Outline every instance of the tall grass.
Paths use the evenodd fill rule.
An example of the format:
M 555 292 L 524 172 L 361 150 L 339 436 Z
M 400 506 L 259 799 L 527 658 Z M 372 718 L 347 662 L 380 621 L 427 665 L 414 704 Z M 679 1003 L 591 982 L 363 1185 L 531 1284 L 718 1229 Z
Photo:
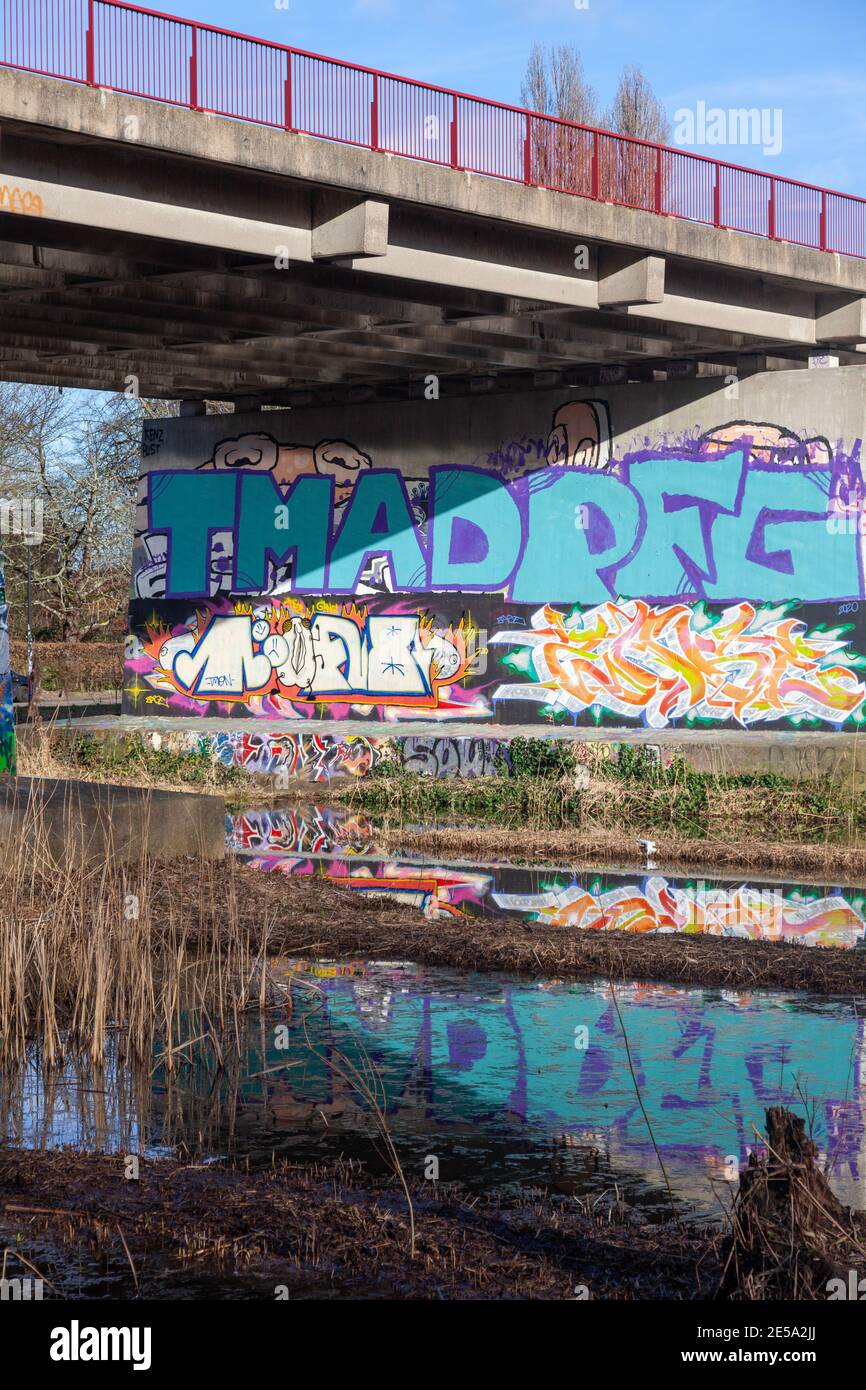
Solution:
M 235 876 L 221 865 L 218 888 L 212 862 L 201 859 L 193 892 L 172 887 L 171 868 L 146 858 L 125 862 L 105 827 L 97 841 L 74 804 L 67 805 L 63 835 L 51 830 L 42 802 L 32 800 L 0 866 L 0 1065 L 21 1062 L 29 1042 L 38 1039 L 48 1069 L 75 1055 L 100 1065 L 110 1037 L 116 1039 L 124 1056 L 149 1063 L 158 1037 L 163 1065 L 170 1071 L 183 1047 L 190 1044 L 192 1019 L 217 1048 L 226 1032 L 240 1044 L 242 1014 L 263 1004 L 267 985 L 266 957 L 269 923 L 263 923 L 254 947 L 249 925 L 243 925 Z M 147 844 L 148 798 L 143 801 L 141 842 Z

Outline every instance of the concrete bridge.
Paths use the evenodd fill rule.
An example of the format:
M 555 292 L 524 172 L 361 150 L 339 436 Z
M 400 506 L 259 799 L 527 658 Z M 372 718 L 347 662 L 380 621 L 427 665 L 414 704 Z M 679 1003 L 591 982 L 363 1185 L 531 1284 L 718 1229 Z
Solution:
M 245 767 L 262 762 L 295 775 L 365 774 L 399 729 L 443 739 L 442 768 L 458 767 L 523 730 L 618 748 L 630 739 L 734 767 L 800 765 L 818 750 L 862 778 L 859 728 L 866 722 L 866 495 L 860 456 L 866 432 L 866 201 L 105 0 L 41 0 L 37 17 L 65 16 L 65 25 L 21 21 L 0 32 L 0 378 L 179 399 L 182 417 L 145 424 L 123 701 L 128 730 L 176 719 L 174 738 Z M 234 401 L 235 414 L 206 414 L 206 400 Z
M 321 58 L 202 26 L 146 15 L 112 0 L 63 0 L 79 18 L 65 41 L 34 18 L 0 35 L 0 78 L 0 378 L 115 390 L 134 377 L 142 394 L 194 401 L 207 397 L 276 404 L 420 395 L 431 373 L 446 392 L 681 379 L 805 366 L 815 355 L 855 364 L 866 340 L 866 204 L 861 200 Z M 60 0 L 41 0 L 49 21 Z

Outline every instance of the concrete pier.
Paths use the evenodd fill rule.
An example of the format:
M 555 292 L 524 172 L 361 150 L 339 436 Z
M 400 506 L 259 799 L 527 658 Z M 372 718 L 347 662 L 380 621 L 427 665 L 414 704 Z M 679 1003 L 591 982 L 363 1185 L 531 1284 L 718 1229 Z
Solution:
M 102 858 L 128 863 L 147 856 L 167 860 L 192 855 L 215 859 L 225 856 L 224 803 L 222 797 L 68 780 L 19 777 L 0 779 L 0 828 L 7 843 L 21 840 L 56 860 L 72 858 L 90 861 Z

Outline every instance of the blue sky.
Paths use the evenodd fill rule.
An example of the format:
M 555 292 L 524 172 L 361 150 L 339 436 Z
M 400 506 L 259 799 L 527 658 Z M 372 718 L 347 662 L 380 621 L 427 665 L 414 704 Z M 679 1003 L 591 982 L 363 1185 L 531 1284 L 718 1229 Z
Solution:
M 699 147 L 702 152 L 846 191 L 866 193 L 866 0 L 611 0 L 588 0 L 588 9 L 576 9 L 575 0 L 275 0 L 173 0 L 163 8 L 181 15 L 505 101 L 519 102 L 522 73 L 531 43 L 577 42 L 583 51 L 588 75 L 605 104 L 611 97 L 624 62 L 641 63 L 672 118 L 679 109 L 753 107 L 782 112 L 782 149 L 774 156 L 750 145 Z

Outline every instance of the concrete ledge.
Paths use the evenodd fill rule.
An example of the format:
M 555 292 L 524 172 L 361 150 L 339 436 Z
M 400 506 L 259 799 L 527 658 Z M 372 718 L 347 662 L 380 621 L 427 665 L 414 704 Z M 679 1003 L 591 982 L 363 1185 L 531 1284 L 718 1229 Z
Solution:
M 133 862 L 145 855 L 166 860 L 195 854 L 212 860 L 225 856 L 225 807 L 222 797 L 67 780 L 21 777 L 0 779 L 0 828 L 7 842 L 23 837 L 34 853 L 54 859 L 111 859 L 118 862 Z

